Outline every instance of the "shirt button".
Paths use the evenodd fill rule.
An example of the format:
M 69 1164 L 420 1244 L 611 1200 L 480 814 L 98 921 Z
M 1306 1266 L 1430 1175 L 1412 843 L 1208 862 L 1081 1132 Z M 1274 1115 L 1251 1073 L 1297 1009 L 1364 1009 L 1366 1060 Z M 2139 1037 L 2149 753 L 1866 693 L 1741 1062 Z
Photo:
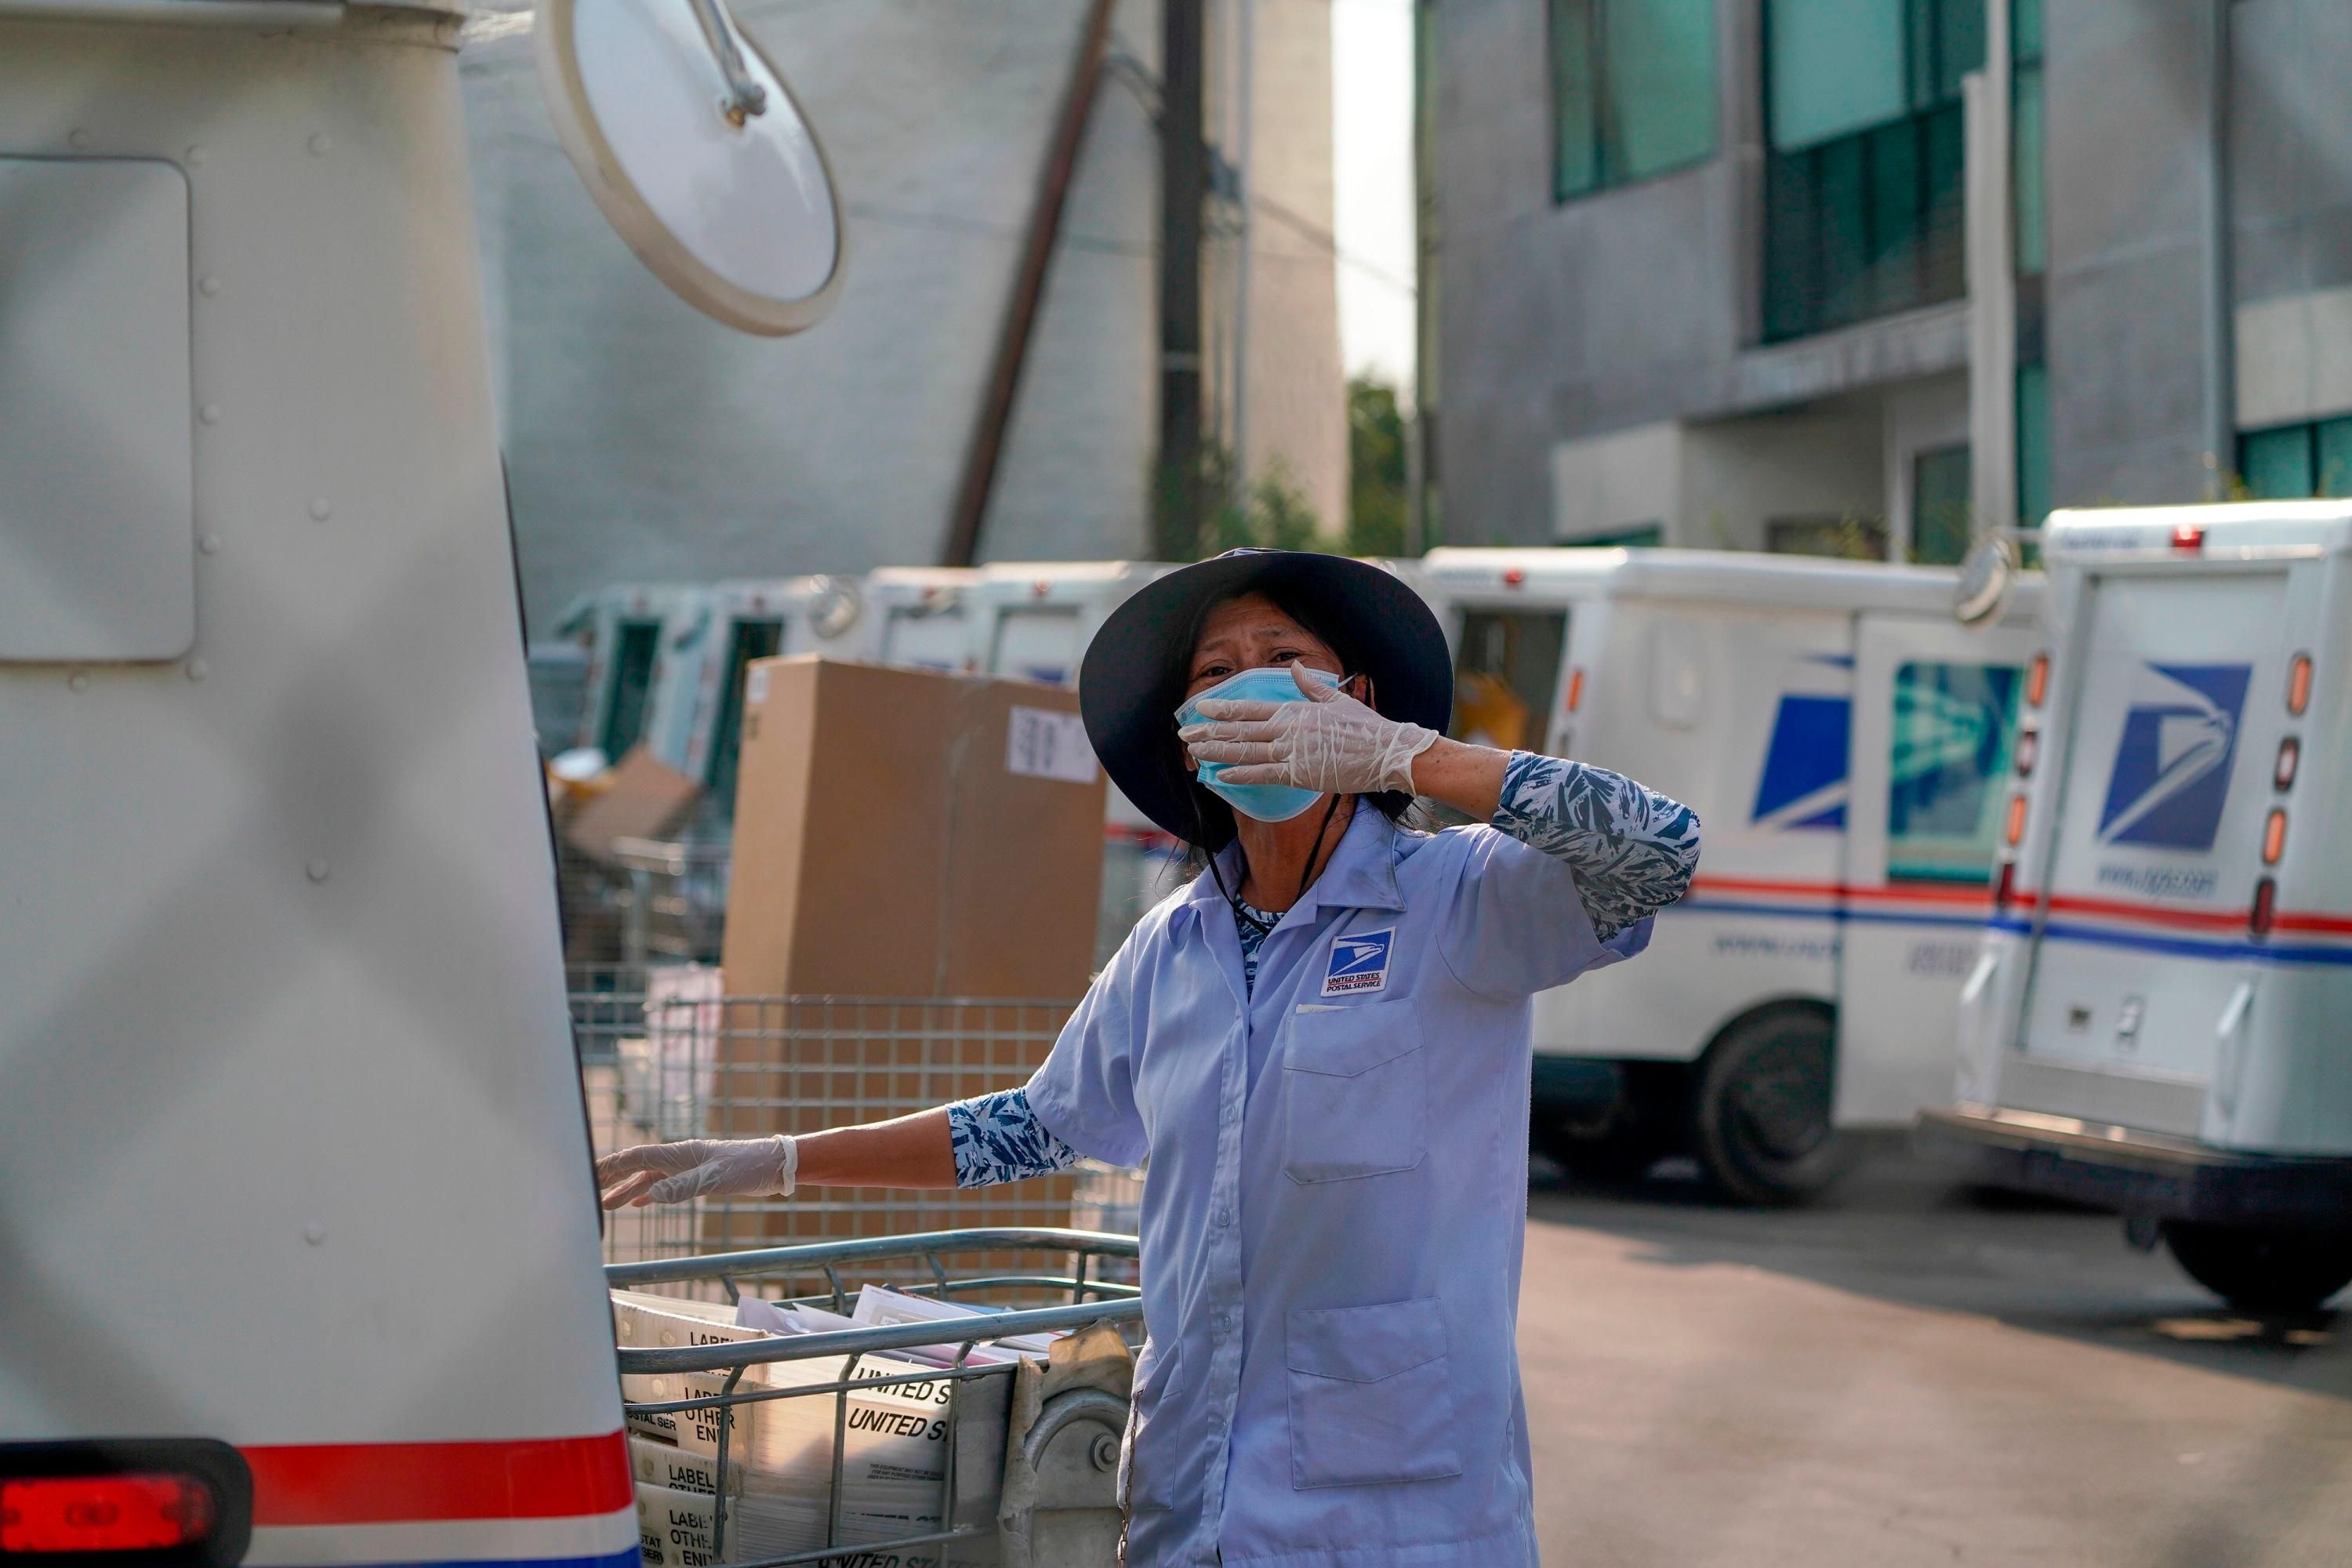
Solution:
M 1214 1327 L 1220 1334 L 1229 1331 L 1231 1327 L 1231 1320 L 1229 1315 L 1223 1314 L 1219 1314 L 1214 1321 Z
M 1231 1215 L 1229 1210 L 1220 1209 L 1214 1215 L 1214 1224 L 1221 1227 L 1229 1226 L 1231 1222 Z

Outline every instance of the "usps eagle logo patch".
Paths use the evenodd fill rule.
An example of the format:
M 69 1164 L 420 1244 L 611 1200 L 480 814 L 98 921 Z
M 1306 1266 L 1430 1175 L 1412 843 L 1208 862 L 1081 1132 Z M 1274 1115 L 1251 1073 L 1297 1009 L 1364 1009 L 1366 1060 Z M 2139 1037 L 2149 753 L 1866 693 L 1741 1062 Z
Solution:
M 1385 988 L 1394 934 L 1393 928 L 1335 937 L 1320 994 L 1327 998 L 1381 991 Z

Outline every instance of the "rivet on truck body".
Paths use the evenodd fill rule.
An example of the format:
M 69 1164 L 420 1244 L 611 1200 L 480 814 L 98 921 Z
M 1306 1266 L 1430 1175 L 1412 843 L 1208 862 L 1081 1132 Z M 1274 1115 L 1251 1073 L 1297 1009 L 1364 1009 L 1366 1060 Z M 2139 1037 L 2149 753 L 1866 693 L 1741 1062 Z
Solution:
M 185 667 L 186 678 L 192 682 L 201 682 L 208 672 L 208 667 L 204 659 L 200 658 L 190 658 Z
M 89 676 L 85 671 L 76 670 L 70 674 L 68 684 L 70 689 L 78 692 L 87 689 L 89 679 Z
M 68 139 L 69 147 L 77 151 L 87 151 L 91 144 L 91 139 L 87 130 L 76 129 L 69 132 Z
M 323 882 L 329 878 L 330 870 L 327 861 L 322 858 L 313 858 L 307 862 L 305 868 L 307 877 L 314 882 Z
M 198 416 L 201 422 L 208 426 L 216 424 L 220 417 L 220 410 L 217 405 L 207 403 L 200 407 Z
M 205 161 L 207 154 L 201 144 L 188 146 L 184 155 L 184 162 L 188 165 L 193 166 L 201 165 Z
M 324 132 L 311 134 L 308 142 L 309 151 L 314 155 L 323 155 L 331 148 L 331 141 Z
M 200 279 L 198 285 L 199 290 L 203 295 L 209 297 L 217 295 L 221 287 L 219 278 L 208 275 Z
M 309 513 L 312 520 L 319 521 L 328 521 L 332 515 L 332 505 L 325 497 L 312 499 L 309 507 Z
M 197 543 L 201 552 L 207 555 L 216 554 L 221 548 L 222 541 L 217 533 L 208 533 L 202 536 Z

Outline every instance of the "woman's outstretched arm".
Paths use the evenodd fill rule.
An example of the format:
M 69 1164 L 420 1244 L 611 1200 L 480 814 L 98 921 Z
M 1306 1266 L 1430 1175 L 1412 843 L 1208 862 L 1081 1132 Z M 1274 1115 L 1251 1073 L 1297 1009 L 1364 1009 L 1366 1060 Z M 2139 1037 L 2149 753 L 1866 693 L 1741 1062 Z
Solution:
M 931 1190 L 993 1184 L 1068 1169 L 1081 1157 L 1035 1119 L 1024 1089 L 982 1096 L 887 1121 L 802 1135 L 748 1140 L 690 1140 L 639 1146 L 606 1155 L 596 1163 L 597 1184 L 605 1208 L 708 1197 L 785 1195 L 801 1185 L 867 1186 Z

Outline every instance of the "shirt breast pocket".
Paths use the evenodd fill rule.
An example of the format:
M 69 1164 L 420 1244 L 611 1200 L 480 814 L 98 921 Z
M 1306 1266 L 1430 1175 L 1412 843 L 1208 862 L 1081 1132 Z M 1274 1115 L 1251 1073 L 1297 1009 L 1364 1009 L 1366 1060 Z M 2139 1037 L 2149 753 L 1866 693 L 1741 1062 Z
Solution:
M 1426 1061 L 1412 1010 L 1400 1000 L 1294 1013 L 1285 1050 L 1283 1148 L 1286 1173 L 1297 1183 L 1314 1184 L 1410 1170 L 1419 1165 L 1426 1150 Z

